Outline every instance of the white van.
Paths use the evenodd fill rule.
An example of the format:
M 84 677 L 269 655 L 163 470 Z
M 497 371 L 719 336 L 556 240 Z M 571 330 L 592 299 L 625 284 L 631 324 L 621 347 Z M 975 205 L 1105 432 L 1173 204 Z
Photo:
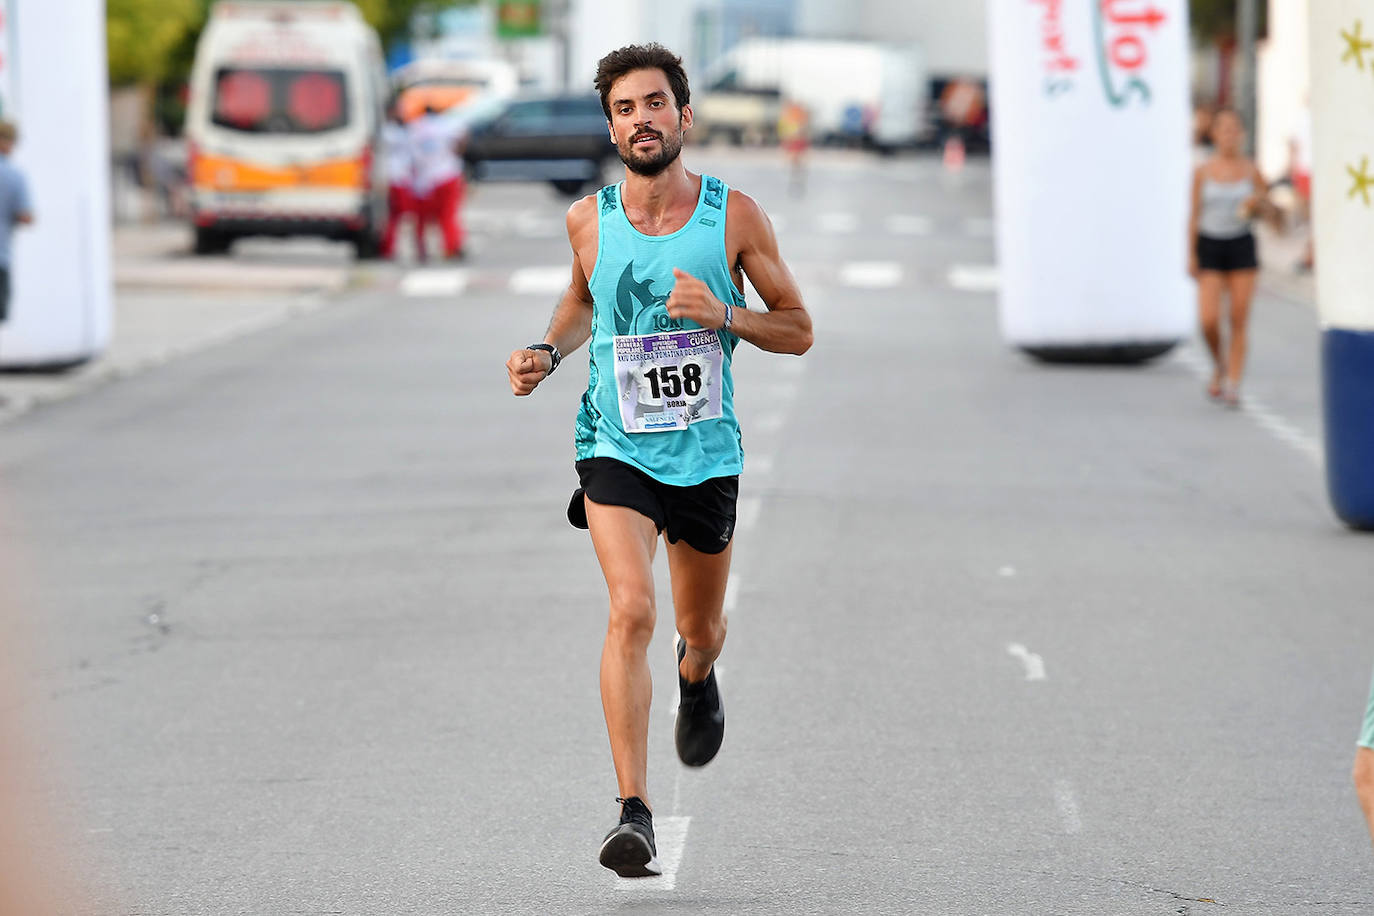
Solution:
M 353 241 L 360 257 L 375 256 L 386 217 L 387 187 L 380 145 L 388 88 L 379 39 L 352 3 L 327 0 L 220 0 L 213 8 L 197 49 L 191 77 L 186 126 L 191 209 L 198 253 L 222 252 L 237 237 L 249 235 L 317 235 Z

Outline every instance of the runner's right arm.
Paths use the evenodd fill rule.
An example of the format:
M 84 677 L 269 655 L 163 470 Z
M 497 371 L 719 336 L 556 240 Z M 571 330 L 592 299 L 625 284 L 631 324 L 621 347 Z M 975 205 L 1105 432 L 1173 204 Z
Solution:
M 593 311 L 593 300 L 580 252 L 587 250 L 586 245 L 590 241 L 591 251 L 595 253 L 596 213 L 596 196 L 582 198 L 570 208 L 567 215 L 567 231 L 573 254 L 571 281 L 555 308 L 543 341 L 555 347 L 564 356 L 580 347 L 590 336 Z M 512 353 L 506 364 L 513 393 L 517 396 L 528 396 L 552 370 L 552 354 L 542 350 L 519 349 Z

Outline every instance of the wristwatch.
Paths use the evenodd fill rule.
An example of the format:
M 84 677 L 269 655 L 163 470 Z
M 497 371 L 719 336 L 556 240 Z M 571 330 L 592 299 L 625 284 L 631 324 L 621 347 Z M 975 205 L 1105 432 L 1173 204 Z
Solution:
M 562 356 L 556 346 L 543 342 L 529 345 L 525 348 L 531 350 L 540 350 L 548 352 L 551 356 L 552 362 L 549 371 L 550 376 L 557 369 L 562 360 Z

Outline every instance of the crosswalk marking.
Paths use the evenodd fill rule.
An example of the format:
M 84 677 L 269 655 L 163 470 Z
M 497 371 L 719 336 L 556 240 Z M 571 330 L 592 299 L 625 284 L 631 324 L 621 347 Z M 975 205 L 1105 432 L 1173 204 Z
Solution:
M 467 271 L 460 269 L 416 269 L 405 274 L 400 283 L 400 291 L 406 296 L 429 297 L 449 297 L 458 295 L 466 288 L 468 281 Z
M 864 288 L 890 288 L 899 285 L 904 277 L 901 265 L 895 262 L 883 261 L 873 261 L 871 262 L 850 262 L 842 265 L 839 272 L 839 278 L 842 285 Z
M 496 269 L 420 268 L 401 273 L 398 283 L 400 294 L 411 297 L 453 298 L 474 287 L 481 290 L 503 289 L 513 295 L 557 295 L 567 288 L 570 276 L 568 266 L 559 264 L 524 267 L 508 271 Z M 891 289 L 913 280 L 912 273 L 899 261 L 852 261 L 841 263 L 833 275 L 841 286 L 864 289 Z M 949 287 L 966 292 L 996 292 L 1000 287 L 1000 272 L 995 264 L 957 264 L 948 265 L 943 278 Z M 799 365 L 787 365 L 786 369 L 800 369 Z
M 571 275 L 569 266 L 564 265 L 519 268 L 512 273 L 509 282 L 509 289 L 514 294 L 535 294 L 546 295 L 560 292 L 568 287 Z
M 948 271 L 947 280 L 950 286 L 956 289 L 973 292 L 996 292 L 1000 287 L 1000 274 L 996 265 L 979 265 L 955 264 Z

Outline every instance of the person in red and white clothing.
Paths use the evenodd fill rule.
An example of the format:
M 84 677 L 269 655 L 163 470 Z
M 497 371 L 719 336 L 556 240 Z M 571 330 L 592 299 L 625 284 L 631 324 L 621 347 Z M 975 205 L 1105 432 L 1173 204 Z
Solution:
M 461 149 L 467 133 L 459 120 L 427 107 L 425 113 L 410 123 L 408 130 L 412 163 L 412 188 L 417 208 L 418 257 L 423 260 L 425 256 L 423 237 L 425 227 L 432 222 L 437 222 L 443 235 L 445 256 L 449 258 L 462 257 L 463 232 L 459 212 L 465 187 Z
M 381 245 L 381 255 L 386 258 L 393 258 L 396 233 L 400 222 L 407 214 L 414 217 L 419 250 L 423 250 L 423 225 L 418 216 L 412 188 L 412 165 L 411 146 L 408 131 L 400 117 L 398 103 L 394 98 L 388 109 L 388 118 L 383 127 L 382 136 L 388 182 L 388 217 Z

